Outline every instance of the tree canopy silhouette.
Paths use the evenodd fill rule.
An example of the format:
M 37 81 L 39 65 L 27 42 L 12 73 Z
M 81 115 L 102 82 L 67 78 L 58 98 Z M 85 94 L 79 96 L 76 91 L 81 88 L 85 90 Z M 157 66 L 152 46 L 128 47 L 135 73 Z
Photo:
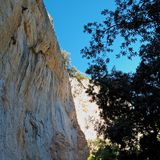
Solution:
M 97 103 L 101 111 L 101 116 L 105 121 L 105 123 L 99 127 L 99 133 L 102 134 L 111 139 L 112 142 L 120 146 L 120 154 L 119 159 L 143 159 L 156 160 L 160 159 L 160 143 L 159 139 L 160 119 L 160 0 L 115 0 L 116 6 L 115 11 L 105 10 L 101 12 L 105 20 L 99 23 L 97 22 L 89 23 L 84 26 L 84 31 L 91 35 L 91 39 L 89 45 L 81 50 L 83 57 L 91 60 L 89 67 L 86 72 L 91 75 L 91 79 L 93 84 L 100 86 L 100 89 L 98 93 L 94 92 L 94 87 L 91 85 L 88 92 Z M 130 59 L 135 56 L 139 56 L 141 58 L 141 62 L 134 73 L 124 73 L 113 68 L 111 72 L 108 72 L 107 65 L 109 62 L 109 53 L 114 52 L 116 57 L 126 56 Z M 121 37 L 120 53 L 116 53 L 113 49 L 113 45 L 117 37 Z M 138 51 L 134 49 L 134 45 L 138 44 L 140 46 Z

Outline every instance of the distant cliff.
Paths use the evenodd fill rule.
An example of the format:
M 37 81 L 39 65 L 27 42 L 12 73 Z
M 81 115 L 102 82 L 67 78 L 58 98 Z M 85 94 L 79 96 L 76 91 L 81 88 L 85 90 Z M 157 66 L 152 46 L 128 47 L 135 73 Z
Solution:
M 71 91 L 68 75 L 65 70 L 63 59 L 61 55 L 58 43 L 47 13 L 43 4 L 42 0 L 0 0 L 0 81 L 0 159 L 3 160 L 87 160 L 87 144 L 84 135 L 80 129 L 76 118 L 76 114 Z
M 75 105 L 76 109 L 77 116 L 78 122 L 87 140 L 87 141 L 94 140 L 99 137 L 97 132 L 96 127 L 97 127 L 99 122 L 103 122 L 101 118 L 100 117 L 100 111 L 97 104 L 96 103 L 91 101 L 91 98 L 86 92 L 87 89 L 89 84 L 89 79 L 85 78 L 77 79 L 76 76 L 71 78 L 70 79 L 72 92 Z M 98 92 L 98 88 L 94 88 L 97 90 Z

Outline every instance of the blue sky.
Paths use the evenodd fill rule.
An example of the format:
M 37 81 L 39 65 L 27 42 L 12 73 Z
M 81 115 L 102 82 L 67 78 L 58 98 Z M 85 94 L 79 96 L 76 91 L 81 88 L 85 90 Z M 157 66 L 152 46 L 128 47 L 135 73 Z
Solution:
M 89 22 L 98 21 L 102 20 L 102 16 L 100 14 L 101 11 L 106 8 L 109 9 L 114 9 L 114 0 L 44 0 L 44 1 L 46 8 L 50 14 L 53 18 L 54 26 L 57 38 L 59 42 L 61 49 L 68 51 L 71 55 L 71 59 L 72 63 L 76 68 L 82 72 L 84 72 L 87 68 L 87 61 L 81 56 L 80 51 L 83 47 L 88 45 L 89 40 L 90 36 L 84 33 L 83 32 L 83 26 Z M 135 71 L 135 69 L 138 63 L 139 59 L 135 58 L 131 61 L 127 60 L 127 58 L 124 58 L 116 60 L 113 57 L 110 62 L 110 64 L 109 68 L 110 68 L 114 65 L 115 65 L 117 69 L 122 70 L 125 72 L 131 72 Z M 115 50 L 118 50 L 118 39 L 114 46 Z

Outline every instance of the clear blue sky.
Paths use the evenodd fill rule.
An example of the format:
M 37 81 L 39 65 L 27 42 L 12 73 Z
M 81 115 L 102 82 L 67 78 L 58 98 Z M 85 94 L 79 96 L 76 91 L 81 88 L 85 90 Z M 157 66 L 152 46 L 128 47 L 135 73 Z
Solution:
M 86 23 L 95 21 L 97 20 L 99 21 L 103 18 L 100 14 L 101 11 L 106 8 L 109 9 L 114 9 L 114 0 L 44 0 L 44 2 L 48 11 L 53 18 L 54 26 L 55 30 L 61 49 L 68 51 L 71 55 L 72 64 L 82 72 L 84 72 L 87 68 L 87 62 L 84 58 L 82 59 L 80 52 L 80 51 L 84 46 L 88 45 L 89 39 L 89 35 L 83 33 L 83 27 Z M 118 60 L 113 59 L 112 57 L 110 64 L 110 68 L 114 65 L 115 65 L 117 69 L 122 70 L 126 72 L 134 71 L 139 60 L 136 57 L 135 59 L 131 61 L 127 60 L 127 58 L 123 58 Z M 115 47 L 115 50 L 118 50 L 118 40 Z

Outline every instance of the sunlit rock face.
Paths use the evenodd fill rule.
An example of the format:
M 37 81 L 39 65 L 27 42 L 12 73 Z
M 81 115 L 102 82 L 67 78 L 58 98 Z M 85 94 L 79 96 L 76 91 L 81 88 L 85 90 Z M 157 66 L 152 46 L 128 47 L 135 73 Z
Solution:
M 75 78 L 70 78 L 73 97 L 76 109 L 78 122 L 87 140 L 94 140 L 99 137 L 96 129 L 97 125 L 101 122 L 103 123 L 102 119 L 100 117 L 100 110 L 95 102 L 91 101 L 91 98 L 86 92 L 87 89 L 89 84 L 89 79 L 84 79 L 80 81 L 79 81 Z M 95 88 L 95 91 L 98 91 L 98 88 Z
M 65 70 L 58 43 L 47 13 L 43 4 L 42 0 L 0 0 L 0 159 L 3 160 L 87 160 L 87 144 L 83 134 L 79 127 L 76 117 L 75 109 L 72 97 L 68 75 Z

